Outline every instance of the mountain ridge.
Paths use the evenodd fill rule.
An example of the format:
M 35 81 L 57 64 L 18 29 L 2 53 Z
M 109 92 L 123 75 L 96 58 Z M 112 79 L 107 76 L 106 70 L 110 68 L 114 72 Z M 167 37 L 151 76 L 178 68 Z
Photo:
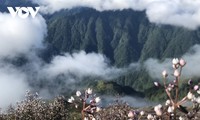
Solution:
M 114 65 L 121 66 L 127 65 L 133 62 L 144 61 L 149 58 L 154 58 L 163 59 L 169 57 L 178 57 L 184 54 L 191 47 L 196 44 L 199 44 L 200 42 L 199 30 L 192 31 L 184 28 L 171 26 L 167 25 L 158 25 L 150 23 L 146 17 L 144 11 L 134 11 L 130 9 L 119 11 L 106 11 L 100 12 L 89 8 L 85 8 L 75 13 L 64 10 L 62 11 L 60 16 L 55 14 L 50 17 L 47 21 L 48 27 L 48 36 L 46 40 L 49 43 L 55 48 L 58 49 L 58 53 L 65 52 L 71 52 L 75 50 L 84 50 L 87 52 L 96 52 L 104 54 L 111 60 Z

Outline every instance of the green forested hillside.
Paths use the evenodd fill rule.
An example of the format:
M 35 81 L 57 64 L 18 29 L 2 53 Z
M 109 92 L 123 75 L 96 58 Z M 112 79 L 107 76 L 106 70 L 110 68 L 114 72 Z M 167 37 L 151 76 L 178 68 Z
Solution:
M 138 60 L 143 61 L 151 57 L 156 58 L 162 59 L 168 57 L 176 57 L 181 55 L 186 52 L 189 48 L 195 44 L 200 43 L 200 30 L 193 31 L 178 27 L 159 25 L 154 24 L 150 23 L 146 17 L 144 12 L 137 12 L 132 10 L 114 11 L 109 11 L 99 12 L 92 9 L 87 8 L 83 8 L 78 10 L 67 10 L 60 12 L 48 17 L 48 36 L 46 40 L 50 45 L 51 47 L 56 48 L 57 52 L 71 52 L 75 50 L 84 50 L 87 52 L 97 52 L 105 54 L 112 62 L 114 65 L 121 66 L 127 65 Z
M 196 30 L 194 31 L 179 27 L 160 25 L 150 23 L 146 17 L 144 12 L 139 12 L 131 10 L 113 11 L 109 11 L 99 12 L 93 9 L 85 8 L 78 8 L 70 10 L 65 10 L 56 13 L 50 16 L 46 16 L 48 27 L 48 35 L 46 41 L 49 45 L 44 57 L 47 61 L 53 54 L 59 54 L 65 52 L 72 52 L 78 50 L 84 50 L 87 52 L 96 52 L 101 53 L 105 55 L 110 59 L 112 64 L 119 67 L 123 67 L 128 65 L 133 62 L 142 62 L 149 58 L 157 58 L 161 60 L 168 57 L 179 57 L 185 53 L 189 48 L 196 44 L 200 44 L 200 31 Z M 153 85 L 152 80 L 144 69 L 140 71 L 132 73 L 122 77 L 118 78 L 116 81 L 121 85 L 131 86 L 134 89 L 142 91 L 149 88 Z

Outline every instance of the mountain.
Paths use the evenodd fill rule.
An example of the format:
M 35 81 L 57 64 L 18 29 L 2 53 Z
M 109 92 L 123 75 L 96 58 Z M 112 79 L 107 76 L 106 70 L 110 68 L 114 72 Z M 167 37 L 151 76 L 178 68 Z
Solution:
M 156 58 L 162 60 L 169 57 L 179 57 L 187 51 L 194 45 L 200 43 L 200 29 L 196 30 L 189 30 L 184 28 L 166 25 L 153 24 L 149 22 L 144 11 L 134 11 L 130 9 L 122 10 L 110 11 L 106 11 L 100 12 L 93 9 L 87 8 L 76 8 L 69 10 L 63 10 L 55 13 L 51 15 L 44 15 L 47 22 L 48 28 L 48 34 L 44 41 L 47 45 L 47 49 L 41 52 L 41 57 L 48 63 L 54 55 L 62 54 L 66 52 L 73 53 L 71 52 L 82 50 L 86 51 L 87 53 L 92 52 L 101 53 L 110 59 L 111 64 L 118 67 L 123 67 L 127 66 L 131 63 L 136 62 L 143 62 L 149 58 Z M 119 85 L 125 86 L 129 86 L 139 91 L 145 91 L 153 86 L 152 80 L 145 69 L 141 69 L 141 71 L 135 72 L 119 78 L 115 80 Z M 8 0 L 2 0 L 0 4 L 0 11 L 6 11 L 6 6 L 22 6 L 24 5 L 35 6 L 27 0 L 18 0 L 14 1 Z
M 87 8 L 77 8 L 70 10 L 63 10 L 52 15 L 45 16 L 48 26 L 48 35 L 46 39 L 46 43 L 48 44 L 48 48 L 43 54 L 43 58 L 48 61 L 53 55 L 57 54 L 61 54 L 65 52 L 69 52 L 70 53 L 74 51 L 84 50 L 89 53 L 90 52 L 102 53 L 111 60 L 111 64 L 120 67 L 128 66 L 131 62 L 141 62 L 141 63 L 149 58 L 156 58 L 162 60 L 165 58 L 175 57 L 179 57 L 187 51 L 194 45 L 200 43 L 200 30 L 189 30 L 185 28 L 178 27 L 166 25 L 161 25 L 150 23 L 145 15 L 145 11 L 134 11 L 129 9 L 118 11 L 106 11 L 100 12 L 93 9 Z M 121 85 L 130 86 L 137 90 L 142 91 L 153 86 L 152 81 L 146 70 L 141 70 L 141 71 L 129 74 L 120 78 L 115 81 Z
M 99 12 L 93 9 L 85 8 L 77 10 L 65 10 L 56 13 L 48 18 L 48 36 L 45 41 L 49 44 L 49 49 L 53 48 L 56 49 L 57 53 L 68 52 L 72 52 L 75 50 L 84 50 L 87 52 L 96 52 L 104 54 L 109 58 L 114 65 L 119 66 L 125 66 L 133 62 L 143 61 L 149 58 L 154 58 L 163 59 L 169 57 L 178 57 L 185 53 L 190 47 L 196 44 L 200 44 L 200 31 L 198 30 L 193 31 L 183 28 L 164 25 L 158 25 L 150 23 L 146 17 L 144 12 L 133 11 L 129 9 L 120 11 L 109 11 Z

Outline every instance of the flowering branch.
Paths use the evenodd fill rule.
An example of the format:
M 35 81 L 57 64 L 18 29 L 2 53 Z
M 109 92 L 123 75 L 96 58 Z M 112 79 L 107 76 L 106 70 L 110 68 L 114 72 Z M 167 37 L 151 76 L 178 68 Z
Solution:
M 94 113 L 99 112 L 101 110 L 98 106 L 98 104 L 100 101 L 101 100 L 100 97 L 95 97 L 95 95 L 92 95 L 93 92 L 91 88 L 87 88 L 89 89 L 85 90 L 83 96 L 82 93 L 79 91 L 76 92 L 76 98 L 77 96 L 82 103 L 82 108 L 81 112 L 82 120 L 92 120 L 96 119 L 94 117 Z M 72 98 L 68 99 L 68 102 L 75 105 L 76 109 L 78 106 L 78 105 L 79 104 L 75 103 L 75 101 L 74 97 L 70 97 Z M 85 103 L 89 100 L 90 101 L 89 103 Z

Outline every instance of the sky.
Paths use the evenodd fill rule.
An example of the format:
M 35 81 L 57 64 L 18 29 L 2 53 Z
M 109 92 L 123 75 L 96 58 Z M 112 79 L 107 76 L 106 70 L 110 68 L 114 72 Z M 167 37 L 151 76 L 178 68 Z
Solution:
M 164 24 L 178 26 L 184 27 L 193 30 L 199 27 L 200 25 L 200 1 L 198 0 L 35 0 L 33 1 L 41 6 L 41 10 L 42 12 L 47 14 L 51 14 L 58 11 L 62 9 L 70 9 L 76 7 L 88 7 L 93 8 L 99 11 L 111 10 L 115 10 L 132 9 L 138 11 L 145 11 L 148 18 L 150 22 L 158 24 Z
M 109 80 L 125 74 L 130 70 L 134 71 L 140 68 L 140 63 L 131 63 L 127 68 L 119 68 L 110 65 L 109 60 L 106 56 L 98 53 L 87 53 L 84 51 L 79 51 L 71 54 L 67 53 L 60 55 L 54 56 L 49 63 L 45 63 L 37 54 L 38 50 L 45 49 L 44 39 L 47 35 L 47 25 L 45 20 L 42 15 L 45 14 L 50 14 L 65 9 L 69 9 L 80 6 L 93 8 L 99 11 L 112 10 L 121 10 L 130 8 L 131 9 L 139 11 L 145 11 L 150 22 L 157 24 L 164 24 L 183 27 L 190 30 L 196 30 L 200 25 L 200 0 L 35 0 L 31 2 L 39 4 L 40 10 L 34 19 L 30 17 L 23 19 L 18 17 L 14 18 L 9 14 L 0 12 L 0 85 L 0 107 L 3 108 L 20 100 L 24 97 L 26 90 L 31 90 L 32 88 L 28 82 L 30 81 L 40 82 L 41 79 L 49 79 L 49 85 L 54 83 L 53 79 L 61 75 L 67 78 L 64 85 L 82 80 L 89 75 L 96 77 L 101 77 Z M 198 65 L 200 58 L 200 45 L 195 45 L 186 53 L 182 57 L 187 61 L 187 65 L 183 71 L 184 74 L 189 77 L 196 76 L 200 77 L 198 73 L 200 69 Z M 172 58 L 168 58 L 161 62 L 159 60 L 150 58 L 144 64 L 152 78 L 161 78 L 161 72 L 165 69 L 170 72 L 172 72 L 171 63 Z M 16 66 L 11 62 L 22 56 L 23 56 L 29 61 L 22 66 Z M 50 95 L 46 89 L 39 91 L 42 94 Z

